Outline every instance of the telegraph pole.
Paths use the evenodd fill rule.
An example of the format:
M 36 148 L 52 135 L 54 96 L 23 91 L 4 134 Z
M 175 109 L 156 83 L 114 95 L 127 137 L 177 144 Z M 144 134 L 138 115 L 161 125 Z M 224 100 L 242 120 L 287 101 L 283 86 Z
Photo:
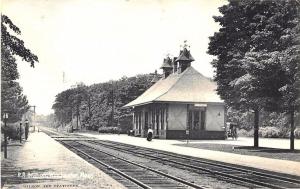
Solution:
M 33 107 L 34 116 L 33 121 L 35 123 L 36 110 L 36 106 L 34 104 L 33 106 L 29 106 L 30 108 Z M 34 129 L 34 133 L 35 131 L 35 124 L 33 125 Z
M 4 129 L 5 127 L 4 132 L 4 157 L 6 160 L 7 156 L 7 132 L 6 134 L 7 130 L 7 125 L 8 113 L 4 112 L 3 119 L 4 117 Z
M 114 126 L 114 83 L 112 80 L 112 126 Z
M 33 106 L 34 112 L 34 121 L 33 119 L 34 125 L 34 131 L 35 133 L 36 123 L 36 106 L 35 105 Z
M 20 133 L 19 139 L 21 144 L 22 142 L 22 122 L 20 122 L 19 129 L 19 133 L 20 131 L 19 135 Z

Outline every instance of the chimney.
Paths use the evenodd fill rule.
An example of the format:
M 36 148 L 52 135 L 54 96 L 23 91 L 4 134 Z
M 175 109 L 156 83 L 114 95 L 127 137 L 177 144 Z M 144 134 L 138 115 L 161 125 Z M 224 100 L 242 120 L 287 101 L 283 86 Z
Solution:
M 177 59 L 176 58 L 175 62 L 178 62 L 179 66 L 178 64 L 179 69 L 178 67 L 178 73 L 182 73 L 185 69 L 191 66 L 191 62 L 195 60 L 194 59 L 190 53 L 189 49 L 188 51 L 186 44 L 183 49 L 184 50 L 181 50 L 179 55 Z
M 159 77 L 157 73 L 157 71 L 156 69 L 153 75 L 153 80 L 152 78 L 151 83 L 152 85 L 156 83 L 159 79 Z
M 173 73 L 176 73 L 177 71 L 178 63 L 176 61 L 177 57 L 174 57 L 172 61 L 173 69 Z
M 172 63 L 172 59 L 171 61 L 170 57 L 166 57 L 163 62 L 162 66 L 159 68 L 163 69 L 163 77 L 166 78 L 171 74 L 173 69 L 171 65 Z

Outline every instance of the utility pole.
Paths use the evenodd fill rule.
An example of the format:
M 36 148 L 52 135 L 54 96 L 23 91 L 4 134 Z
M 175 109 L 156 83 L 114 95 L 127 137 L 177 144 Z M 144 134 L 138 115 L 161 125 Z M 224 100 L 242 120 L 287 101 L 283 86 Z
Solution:
M 72 122 L 73 118 L 73 109 L 72 105 L 70 106 L 71 110 L 71 131 L 73 134 L 73 130 L 74 130 Z
M 3 115 L 4 121 L 4 129 L 5 127 L 4 132 L 4 157 L 6 160 L 7 156 L 7 132 L 6 134 L 7 130 L 7 125 L 8 113 L 4 112 L 4 117 Z
M 78 126 L 79 128 L 79 106 L 77 103 L 76 108 L 76 126 L 77 130 L 79 130 Z
M 79 118 L 80 114 L 79 110 L 80 104 L 78 103 L 81 103 L 81 99 L 79 102 L 80 96 L 78 95 L 82 95 L 81 94 L 80 90 L 82 90 L 78 87 L 82 87 L 78 84 L 77 83 L 77 87 L 76 91 L 77 95 L 76 96 L 77 100 L 76 107 L 76 122 L 77 132 L 79 129 Z
M 290 115 L 291 115 L 290 122 L 291 126 L 290 137 L 290 150 L 294 150 L 295 149 L 294 146 L 294 137 L 295 139 L 294 132 L 295 128 L 294 123 L 294 110 L 291 110 Z
M 33 120 L 34 124 L 32 124 L 34 128 L 34 133 L 35 131 L 35 123 L 36 125 L 35 121 L 36 111 L 36 106 L 35 105 L 33 106 L 29 106 L 30 108 L 33 107 L 34 116 Z
M 258 148 L 259 146 L 259 111 L 260 110 L 256 109 L 254 111 L 254 123 L 255 121 L 254 126 L 254 147 Z
M 112 80 L 112 126 L 114 126 L 114 83 Z
M 75 103 L 76 109 L 76 129 L 79 130 L 80 113 L 80 107 L 82 100 L 82 93 L 84 85 L 85 84 L 79 83 L 78 84 L 77 82 L 75 91 L 76 93 L 76 105 Z M 81 126 L 80 124 L 80 129 L 82 129 Z
M 20 139 L 19 137 L 20 140 L 20 143 L 22 143 L 22 122 L 20 122 L 19 130 L 20 134 L 19 132 L 20 136 L 19 135 Z
M 29 106 L 29 108 L 33 108 L 33 113 L 34 113 L 32 122 L 36 123 L 35 122 L 36 112 L 36 107 L 34 104 L 33 106 Z M 32 123 L 32 125 L 34 128 L 34 133 L 35 131 L 35 124 Z

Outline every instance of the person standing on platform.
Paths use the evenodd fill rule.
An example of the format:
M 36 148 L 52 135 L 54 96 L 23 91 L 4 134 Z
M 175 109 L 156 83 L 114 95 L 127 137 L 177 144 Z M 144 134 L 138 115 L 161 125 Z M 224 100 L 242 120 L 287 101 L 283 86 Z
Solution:
M 25 140 L 27 140 L 29 132 L 29 123 L 27 119 L 25 121 Z
M 147 140 L 150 141 L 152 140 L 153 134 L 153 130 L 151 128 L 151 126 L 150 126 L 147 133 Z

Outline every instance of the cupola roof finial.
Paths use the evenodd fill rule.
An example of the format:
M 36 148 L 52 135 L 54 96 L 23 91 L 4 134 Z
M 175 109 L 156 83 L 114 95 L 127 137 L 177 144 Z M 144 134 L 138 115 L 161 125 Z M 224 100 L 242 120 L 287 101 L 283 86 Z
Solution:
M 184 40 L 184 44 L 180 46 L 183 49 L 179 51 L 181 52 L 180 53 L 177 59 L 176 58 L 176 62 L 179 61 L 191 62 L 195 60 L 194 59 L 191 54 L 190 51 L 190 47 L 187 42 L 187 40 Z
M 167 58 L 164 58 L 162 66 L 160 67 L 161 69 L 168 68 L 172 68 L 172 61 L 168 53 L 166 57 Z

